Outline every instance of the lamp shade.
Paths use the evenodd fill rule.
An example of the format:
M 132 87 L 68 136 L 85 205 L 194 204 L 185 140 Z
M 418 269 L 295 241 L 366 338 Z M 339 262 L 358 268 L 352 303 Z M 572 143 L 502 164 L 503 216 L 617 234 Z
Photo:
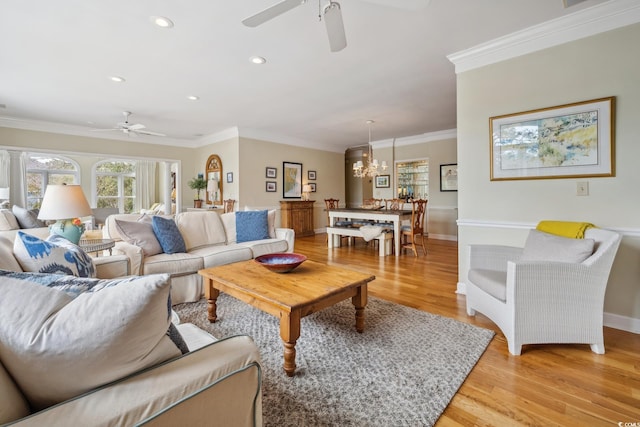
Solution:
M 306 184 L 306 185 L 303 186 L 303 190 L 301 190 L 305 193 L 309 193 L 313 190 L 312 189 L 311 185 Z
M 219 189 L 219 183 L 217 179 L 213 178 L 207 181 L 207 192 L 209 193 L 213 193 L 218 191 Z
M 10 197 L 10 191 L 9 187 L 0 187 L 0 200 L 8 200 Z
M 92 215 L 92 211 L 80 185 L 48 185 L 39 211 L 38 218 L 45 220 L 56 220 L 74 218 Z

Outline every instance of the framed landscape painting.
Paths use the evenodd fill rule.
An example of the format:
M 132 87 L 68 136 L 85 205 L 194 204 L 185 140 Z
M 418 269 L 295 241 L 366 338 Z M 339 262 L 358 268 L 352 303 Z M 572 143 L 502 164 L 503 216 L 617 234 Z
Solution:
M 614 118 L 615 97 L 609 97 L 490 118 L 490 138 L 491 166 L 490 177 L 491 181 L 500 180 L 568 178 L 585 177 L 607 177 L 614 176 Z
M 283 198 L 300 198 L 302 195 L 302 163 L 287 162 L 283 162 Z

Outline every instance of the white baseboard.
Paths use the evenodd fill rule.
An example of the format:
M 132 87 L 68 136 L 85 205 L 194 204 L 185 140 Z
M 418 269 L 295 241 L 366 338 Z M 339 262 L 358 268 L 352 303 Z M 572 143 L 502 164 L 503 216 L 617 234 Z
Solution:
M 640 334 L 640 319 L 606 312 L 604 313 L 603 322 L 604 326 L 637 334 Z M 466 295 L 466 283 L 462 282 L 458 282 L 457 285 L 456 294 Z
M 428 233 L 428 238 L 430 238 L 438 240 L 457 241 L 458 239 L 457 235 L 452 235 L 438 234 Z

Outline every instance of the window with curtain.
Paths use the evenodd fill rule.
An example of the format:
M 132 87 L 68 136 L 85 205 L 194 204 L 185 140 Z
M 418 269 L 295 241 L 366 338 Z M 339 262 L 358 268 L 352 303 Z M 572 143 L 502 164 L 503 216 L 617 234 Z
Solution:
M 134 211 L 136 196 L 136 165 L 135 161 L 116 160 L 108 160 L 97 163 L 94 167 L 95 174 L 96 202 L 98 208 L 118 208 L 120 212 L 126 213 L 130 213 Z
M 80 184 L 80 170 L 79 165 L 74 161 L 63 156 L 47 154 L 29 153 L 27 161 L 26 173 L 27 183 L 27 209 L 37 209 L 40 207 L 47 185 L 52 184 Z

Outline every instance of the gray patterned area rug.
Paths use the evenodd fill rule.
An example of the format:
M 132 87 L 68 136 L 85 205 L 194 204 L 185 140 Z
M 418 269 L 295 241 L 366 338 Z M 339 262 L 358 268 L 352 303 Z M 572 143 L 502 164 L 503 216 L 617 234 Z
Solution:
M 296 345 L 296 375 L 290 379 L 283 371 L 283 347 L 279 334 L 278 319 L 222 293 L 218 300 L 218 320 L 212 324 L 207 321 L 206 300 L 174 306 L 183 323 L 190 322 L 218 337 L 243 334 L 252 336 L 260 349 L 263 362 L 263 413 L 265 426 L 430 426 L 435 423 L 495 335 L 492 331 L 375 298 L 370 297 L 365 312 L 365 331 L 361 334 L 355 331 L 355 310 L 349 300 L 302 319 L 300 337 Z

